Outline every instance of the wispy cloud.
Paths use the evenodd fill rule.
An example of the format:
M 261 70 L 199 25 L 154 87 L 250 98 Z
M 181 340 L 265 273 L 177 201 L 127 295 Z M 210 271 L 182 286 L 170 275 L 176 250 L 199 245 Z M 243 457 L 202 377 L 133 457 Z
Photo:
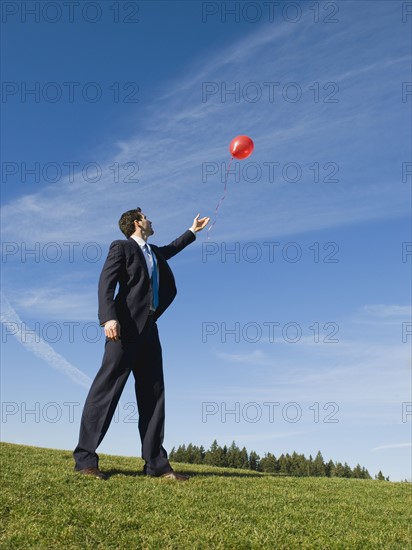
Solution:
M 75 290 L 56 285 L 57 284 L 50 285 L 46 283 L 41 287 L 36 287 L 28 288 L 25 293 L 14 291 L 9 292 L 9 297 L 20 311 L 24 313 L 26 317 L 37 320 L 44 319 L 48 321 L 97 321 L 97 307 L 96 284 L 92 285 L 83 285 L 79 288 Z
M 370 450 L 373 452 L 377 452 L 375 451 L 390 449 L 406 448 L 410 448 L 412 447 L 412 443 L 410 442 L 406 442 L 408 443 L 389 444 L 375 447 Z
M 397 319 L 404 320 L 409 318 L 412 314 L 412 307 L 408 305 L 398 305 L 376 304 L 371 305 L 366 305 L 361 308 L 360 313 L 370 318 L 377 318 L 386 320 Z
M 91 379 L 80 370 L 67 361 L 64 357 L 59 354 L 46 342 L 40 336 L 36 335 L 26 327 L 23 334 L 23 328 L 24 324 L 5 296 L 1 293 L 1 323 L 5 325 L 5 329 L 10 331 L 16 338 L 27 350 L 35 355 L 76 383 L 84 387 L 90 387 Z

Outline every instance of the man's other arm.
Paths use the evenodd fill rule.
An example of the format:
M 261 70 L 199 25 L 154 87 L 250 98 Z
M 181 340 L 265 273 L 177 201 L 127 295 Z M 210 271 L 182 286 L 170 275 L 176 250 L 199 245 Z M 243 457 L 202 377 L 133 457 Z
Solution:
M 124 263 L 125 256 L 123 247 L 121 241 L 113 241 L 110 246 L 107 258 L 105 262 L 99 279 L 98 290 L 98 305 L 99 303 L 98 315 L 99 321 L 101 326 L 109 322 L 112 324 L 117 323 L 117 316 L 115 308 L 114 295 L 119 278 L 120 273 Z

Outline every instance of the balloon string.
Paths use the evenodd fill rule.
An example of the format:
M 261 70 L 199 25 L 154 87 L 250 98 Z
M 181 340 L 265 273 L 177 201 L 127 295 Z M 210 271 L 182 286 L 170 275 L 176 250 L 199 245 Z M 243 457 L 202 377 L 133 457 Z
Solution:
M 225 179 L 224 192 L 219 202 L 216 207 L 215 212 L 215 218 L 213 222 L 208 229 L 207 236 L 208 240 L 210 238 L 209 233 L 212 228 L 215 224 L 218 216 L 218 211 L 220 207 L 221 204 L 225 198 L 227 189 L 227 183 L 228 173 L 232 162 L 234 158 L 235 157 L 231 157 L 231 158 L 228 165 L 226 170 Z

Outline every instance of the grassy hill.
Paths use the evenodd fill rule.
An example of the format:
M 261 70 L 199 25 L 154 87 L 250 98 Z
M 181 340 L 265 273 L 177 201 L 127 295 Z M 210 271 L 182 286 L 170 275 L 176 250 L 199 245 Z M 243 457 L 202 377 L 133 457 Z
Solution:
M 278 477 L 247 471 L 181 464 L 175 465 L 175 470 L 192 475 L 188 482 L 182 483 L 142 476 L 142 459 L 100 455 L 100 468 L 111 476 L 107 482 L 74 473 L 71 452 L 3 443 L 1 447 L 1 526 L 0 545 L 2 549 L 20 548 L 117 549 L 294 549 L 408 549 L 411 543 L 412 493 L 410 484 L 339 478 L 298 478 Z

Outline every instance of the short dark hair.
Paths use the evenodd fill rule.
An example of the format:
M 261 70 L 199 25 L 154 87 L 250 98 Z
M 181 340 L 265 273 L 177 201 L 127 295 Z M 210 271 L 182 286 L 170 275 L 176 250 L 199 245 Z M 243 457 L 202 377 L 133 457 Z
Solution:
M 128 211 L 122 214 L 119 223 L 119 227 L 123 234 L 128 238 L 132 235 L 135 231 L 134 221 L 140 221 L 144 219 L 141 213 L 141 209 L 139 207 Z

